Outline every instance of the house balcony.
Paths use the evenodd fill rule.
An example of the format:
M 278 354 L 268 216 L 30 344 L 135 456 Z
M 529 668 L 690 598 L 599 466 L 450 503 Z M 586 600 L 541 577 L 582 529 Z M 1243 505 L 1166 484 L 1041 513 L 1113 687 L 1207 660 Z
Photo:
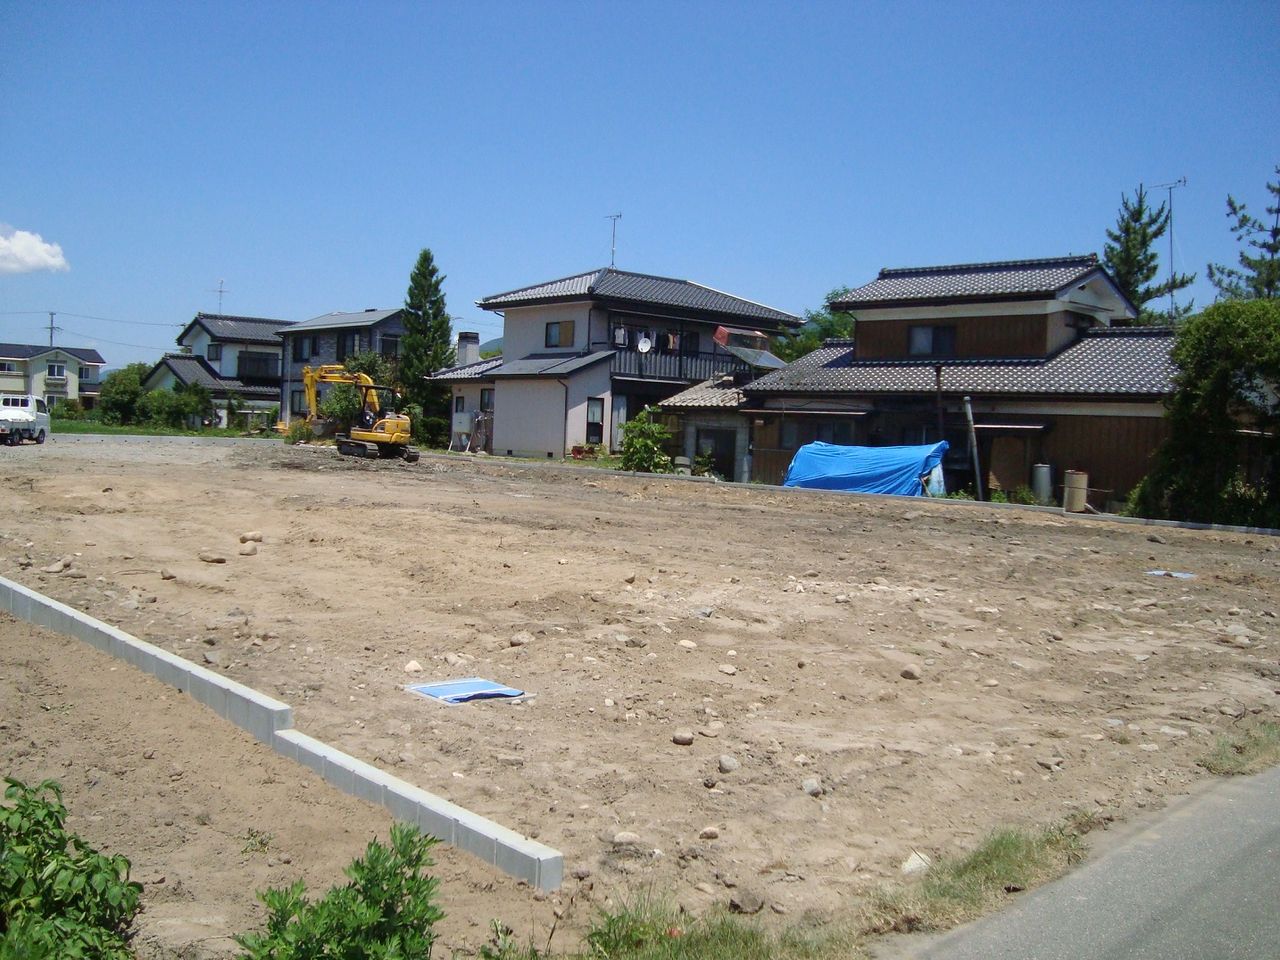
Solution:
M 685 354 L 643 353 L 632 350 L 617 350 L 611 362 L 611 374 L 616 377 L 686 382 L 691 383 L 701 382 L 714 376 L 750 370 L 745 362 L 730 354 L 705 352 Z
M 277 383 L 281 380 L 281 361 L 279 357 L 267 355 L 257 355 L 242 353 L 237 356 L 236 379 L 248 384 Z
M 51 387 L 65 387 L 67 383 L 67 378 L 65 375 L 57 376 L 59 375 L 46 374 L 45 379 L 45 384 L 46 388 Z

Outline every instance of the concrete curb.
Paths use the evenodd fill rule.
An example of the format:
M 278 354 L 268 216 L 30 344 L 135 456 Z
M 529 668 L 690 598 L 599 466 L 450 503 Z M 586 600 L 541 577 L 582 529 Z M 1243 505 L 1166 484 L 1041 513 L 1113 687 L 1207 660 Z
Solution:
M 563 854 L 410 784 L 294 729 L 291 706 L 160 648 L 140 640 L 108 624 L 13 581 L 0 576 L 0 609 L 28 622 L 76 638 L 179 689 L 287 758 L 308 767 L 337 789 L 386 808 L 395 819 L 418 825 L 423 831 L 475 855 L 504 872 L 546 892 L 557 889 L 563 882 Z

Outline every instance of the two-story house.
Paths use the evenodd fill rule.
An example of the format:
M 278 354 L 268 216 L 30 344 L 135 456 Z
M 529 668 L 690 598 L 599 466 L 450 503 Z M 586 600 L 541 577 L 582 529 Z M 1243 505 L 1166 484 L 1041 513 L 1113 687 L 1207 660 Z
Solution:
M 676 406 L 718 403 L 746 418 L 750 429 L 752 480 L 778 484 L 797 448 L 813 440 L 858 445 L 920 444 L 945 439 L 952 445 L 945 463 L 950 486 L 973 483 L 973 452 L 963 398 L 971 399 L 979 467 L 985 485 L 1010 490 L 1030 484 L 1033 464 L 1048 463 L 1059 488 L 1063 470 L 1087 471 L 1096 504 L 1121 499 L 1148 470 L 1150 457 L 1166 434 L 1163 401 L 1173 390 L 1172 330 L 1111 325 L 1134 318 L 1137 312 L 1093 255 L 1044 259 L 881 270 L 876 279 L 847 293 L 833 308 L 851 312 L 856 320 L 853 339 L 832 341 L 789 366 L 740 387 L 671 399 Z
M 221 424 L 225 426 L 228 401 L 238 402 L 244 410 L 265 413 L 279 404 L 281 376 L 281 350 L 280 331 L 293 325 L 290 321 L 267 318 L 208 314 L 200 312 L 186 325 L 176 339 L 182 351 L 165 355 L 148 373 L 143 382 L 145 390 L 168 389 L 178 385 L 200 385 L 210 392 Z
M 619 446 L 622 426 L 631 415 L 711 376 L 751 369 L 733 340 L 741 337 L 752 343 L 802 324 L 797 316 L 693 282 L 607 268 L 516 289 L 477 301 L 477 306 L 504 316 L 502 360 L 473 361 L 439 372 L 432 378 L 452 385 L 456 434 L 460 417 L 482 413 L 491 421 L 486 449 L 504 455 L 561 458 L 578 446 Z M 488 410 L 470 411 L 465 406 L 477 393 Z
M 395 362 L 400 357 L 400 344 L 404 334 L 404 309 L 367 309 L 360 312 L 330 313 L 291 325 L 280 331 L 283 361 L 283 373 L 279 396 L 282 419 L 287 422 L 295 415 L 306 416 L 305 393 L 302 381 L 302 369 L 307 366 L 343 363 L 347 357 L 360 353 L 373 351 Z
M 100 372 L 106 361 L 95 349 L 0 343 L 0 393 L 30 394 L 44 399 L 50 408 L 61 400 L 77 400 L 88 410 L 95 405 L 100 389 Z

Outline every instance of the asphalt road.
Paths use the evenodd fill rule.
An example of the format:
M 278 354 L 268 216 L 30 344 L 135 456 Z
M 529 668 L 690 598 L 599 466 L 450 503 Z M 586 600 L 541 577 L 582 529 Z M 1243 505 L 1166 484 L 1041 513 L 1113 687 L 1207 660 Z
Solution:
M 901 955 L 926 960 L 1277 960 L 1280 956 L 1280 766 L 1257 776 L 1221 782 L 1205 793 L 1179 803 L 1149 825 L 1063 879 L 1033 892 L 1006 910 L 949 933 L 917 949 L 900 940 Z

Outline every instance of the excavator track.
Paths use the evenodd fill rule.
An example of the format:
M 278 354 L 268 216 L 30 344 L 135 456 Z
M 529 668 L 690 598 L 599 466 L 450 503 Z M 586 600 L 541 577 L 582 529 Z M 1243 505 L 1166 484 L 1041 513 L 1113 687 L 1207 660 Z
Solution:
M 352 440 L 346 437 L 335 437 L 338 453 L 347 456 L 376 459 L 380 457 L 380 450 L 376 444 Z

